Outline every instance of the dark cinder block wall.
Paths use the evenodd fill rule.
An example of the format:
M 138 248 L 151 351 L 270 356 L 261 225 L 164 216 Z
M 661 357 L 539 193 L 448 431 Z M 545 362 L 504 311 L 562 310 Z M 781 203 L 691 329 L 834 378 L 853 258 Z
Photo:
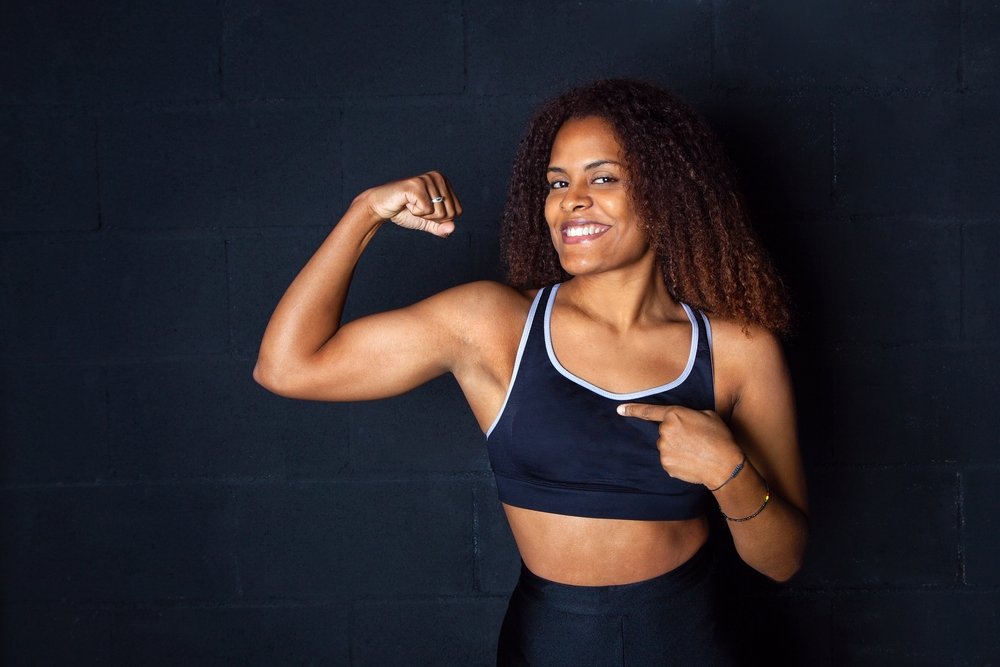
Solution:
M 348 405 L 295 402 L 267 394 L 250 377 L 262 329 L 280 294 L 356 193 L 379 182 L 435 168 L 449 175 L 467 210 L 458 232 L 446 241 L 385 228 L 362 261 L 348 307 L 351 317 L 408 303 L 461 281 L 500 277 L 496 235 L 512 155 L 531 108 L 556 90 L 604 75 L 633 75 L 671 86 L 700 110 L 724 138 L 741 173 L 760 231 L 795 292 L 800 329 L 788 348 L 799 395 L 802 443 L 811 487 L 813 537 L 806 567 L 792 583 L 777 587 L 733 565 L 730 612 L 743 630 L 746 655 L 771 665 L 985 665 L 1000 662 L 1000 446 L 1000 379 L 1000 186 L 1000 3 L 992 0 L 745 2 L 714 0 L 327 2 L 71 2 L 5 0 L 0 8 L 0 660 L 5 665 L 164 664 L 487 665 L 518 560 L 493 490 L 481 434 L 450 377 L 389 401 Z

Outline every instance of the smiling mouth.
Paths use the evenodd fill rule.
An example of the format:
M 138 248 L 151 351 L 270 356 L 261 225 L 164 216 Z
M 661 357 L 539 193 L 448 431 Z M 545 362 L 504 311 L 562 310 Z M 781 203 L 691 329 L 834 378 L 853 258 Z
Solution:
M 564 240 L 569 243 L 576 243 L 591 240 L 599 237 L 609 230 L 610 226 L 597 223 L 586 223 L 582 224 L 569 224 L 562 227 L 562 235 Z

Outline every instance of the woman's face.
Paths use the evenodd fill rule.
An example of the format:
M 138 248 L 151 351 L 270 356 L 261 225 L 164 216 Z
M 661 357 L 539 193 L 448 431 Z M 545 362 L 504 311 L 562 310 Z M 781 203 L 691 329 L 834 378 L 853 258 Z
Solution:
M 564 270 L 573 275 L 592 274 L 633 265 L 641 260 L 652 264 L 652 253 L 627 191 L 627 173 L 617 138 L 611 126 L 602 118 L 590 116 L 568 120 L 561 126 L 553 142 L 547 174 L 549 189 L 545 204 L 545 215 L 552 241 Z

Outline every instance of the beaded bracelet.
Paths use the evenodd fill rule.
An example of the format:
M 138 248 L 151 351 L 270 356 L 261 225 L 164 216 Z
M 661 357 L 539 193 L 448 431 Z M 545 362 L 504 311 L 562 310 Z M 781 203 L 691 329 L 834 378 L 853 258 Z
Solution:
M 720 509 L 720 511 L 727 521 L 734 522 L 744 522 L 754 518 L 764 510 L 770 499 L 770 490 L 768 484 L 765 479 L 765 497 L 761 506 L 751 514 L 745 517 L 739 518 L 732 518 L 727 515 Z
M 747 458 L 745 454 L 741 461 L 734 469 L 729 477 L 721 484 L 713 489 L 709 489 L 709 491 L 714 493 L 722 488 L 736 477 L 742 470 L 747 462 Z

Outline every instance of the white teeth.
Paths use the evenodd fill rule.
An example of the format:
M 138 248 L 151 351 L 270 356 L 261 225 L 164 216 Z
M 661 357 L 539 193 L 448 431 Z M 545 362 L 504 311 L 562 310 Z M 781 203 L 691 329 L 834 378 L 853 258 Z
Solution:
M 597 234 L 605 228 L 603 226 L 589 225 L 582 225 L 578 226 L 572 226 L 567 228 L 565 233 L 569 237 L 577 237 Z

